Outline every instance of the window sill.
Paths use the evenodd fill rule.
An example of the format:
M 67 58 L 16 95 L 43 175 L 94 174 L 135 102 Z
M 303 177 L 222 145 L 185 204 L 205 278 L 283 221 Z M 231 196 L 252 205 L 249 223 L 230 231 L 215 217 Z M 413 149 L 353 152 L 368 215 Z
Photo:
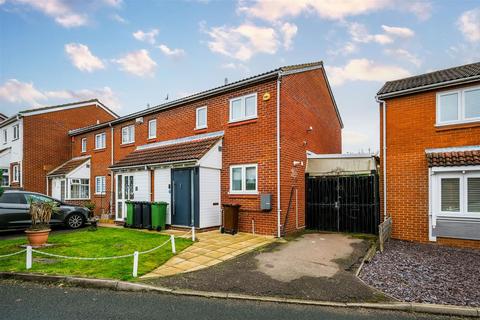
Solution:
M 95 149 L 93 150 L 95 153 L 102 152 L 106 150 L 106 148 L 102 148 L 100 149 Z
M 95 193 L 94 196 L 98 197 L 105 196 L 106 196 L 106 193 Z
M 240 194 L 234 193 L 228 193 L 228 197 L 231 198 L 241 198 L 250 199 L 254 199 L 259 197 L 259 193 L 244 193 Z
M 232 127 L 244 125 L 257 122 L 258 120 L 258 118 L 251 118 L 253 119 L 248 119 L 239 121 L 229 122 L 228 125 L 230 127 Z
M 477 121 L 465 122 L 446 124 L 437 124 L 435 125 L 436 129 L 436 131 L 443 131 L 461 129 L 480 127 L 480 120 Z
M 194 130 L 196 134 L 203 133 L 207 132 L 207 129 L 209 128 L 205 127 L 203 128 L 194 128 Z
M 135 146 L 135 142 L 131 142 L 129 143 L 125 143 L 120 145 L 121 148 L 125 148 Z
M 155 142 L 157 137 L 156 136 L 154 137 L 148 137 L 147 139 L 147 143 Z

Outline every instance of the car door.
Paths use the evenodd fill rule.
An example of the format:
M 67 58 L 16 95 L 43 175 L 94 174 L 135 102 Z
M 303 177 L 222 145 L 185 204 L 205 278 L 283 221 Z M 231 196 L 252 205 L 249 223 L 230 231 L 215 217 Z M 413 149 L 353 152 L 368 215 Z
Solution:
M 4 228 L 20 228 L 28 226 L 31 224 L 31 221 L 29 213 L 29 206 L 26 199 L 24 194 L 19 192 L 5 192 L 0 198 L 0 225 Z

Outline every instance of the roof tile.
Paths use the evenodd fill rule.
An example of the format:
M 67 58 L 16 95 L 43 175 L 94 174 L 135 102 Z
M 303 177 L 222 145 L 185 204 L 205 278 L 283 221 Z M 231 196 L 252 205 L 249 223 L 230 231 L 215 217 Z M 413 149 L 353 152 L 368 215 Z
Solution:
M 480 150 L 470 150 L 468 151 L 439 152 L 429 153 L 426 154 L 428 165 L 430 167 L 440 167 L 457 166 L 461 166 L 480 165 Z
M 90 157 L 80 157 L 78 158 L 73 158 L 67 161 L 60 166 L 48 173 L 47 175 L 50 176 L 65 175 L 69 173 L 80 166 L 81 165 L 90 160 Z

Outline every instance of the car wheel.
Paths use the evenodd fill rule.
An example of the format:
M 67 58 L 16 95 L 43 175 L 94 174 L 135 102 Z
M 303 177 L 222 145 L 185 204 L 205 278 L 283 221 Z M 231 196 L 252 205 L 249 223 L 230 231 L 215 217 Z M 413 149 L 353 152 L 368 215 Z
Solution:
M 81 214 L 75 213 L 68 216 L 66 222 L 67 227 L 68 227 L 71 229 L 77 229 L 83 226 L 84 222 L 84 219 Z

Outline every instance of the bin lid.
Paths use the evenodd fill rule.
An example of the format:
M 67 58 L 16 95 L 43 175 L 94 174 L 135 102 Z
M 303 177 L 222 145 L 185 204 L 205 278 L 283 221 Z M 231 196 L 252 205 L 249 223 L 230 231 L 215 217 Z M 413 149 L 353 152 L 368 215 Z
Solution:
M 152 205 L 168 205 L 168 203 L 163 201 L 158 201 L 160 202 L 152 202 Z
M 223 202 L 222 206 L 227 207 L 241 207 L 241 206 L 240 204 L 224 203 Z

